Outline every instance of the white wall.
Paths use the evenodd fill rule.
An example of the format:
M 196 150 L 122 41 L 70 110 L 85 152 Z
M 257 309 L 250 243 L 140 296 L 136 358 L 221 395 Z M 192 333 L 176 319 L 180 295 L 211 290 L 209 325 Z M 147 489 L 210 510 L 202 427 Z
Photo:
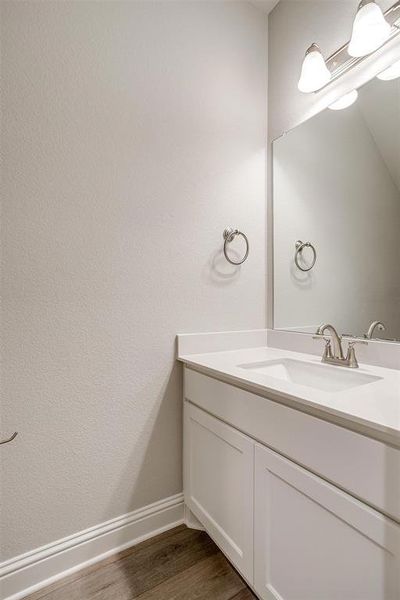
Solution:
M 2 550 L 4 559 L 181 491 L 181 374 L 174 361 L 174 340 L 176 332 L 256 328 L 265 326 L 265 208 L 264 185 L 265 172 L 267 16 L 246 2 L 82 2 L 2 2 L 3 176 L 4 207 L 3 214 L 3 380 L 2 435 L 19 430 L 16 442 L 2 449 Z M 221 257 L 222 230 L 230 224 L 247 232 L 251 246 L 249 259 L 241 269 L 230 268 Z

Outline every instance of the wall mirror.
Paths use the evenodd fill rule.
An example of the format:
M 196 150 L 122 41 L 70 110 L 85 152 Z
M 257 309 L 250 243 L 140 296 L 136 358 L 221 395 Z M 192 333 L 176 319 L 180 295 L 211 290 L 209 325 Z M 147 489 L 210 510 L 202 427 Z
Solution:
M 273 224 L 274 246 L 274 328 L 299 332 L 314 333 L 320 323 L 331 322 L 342 334 L 400 341 L 400 78 L 388 82 L 375 78 L 359 89 L 357 102 L 343 110 L 325 110 L 273 142 Z

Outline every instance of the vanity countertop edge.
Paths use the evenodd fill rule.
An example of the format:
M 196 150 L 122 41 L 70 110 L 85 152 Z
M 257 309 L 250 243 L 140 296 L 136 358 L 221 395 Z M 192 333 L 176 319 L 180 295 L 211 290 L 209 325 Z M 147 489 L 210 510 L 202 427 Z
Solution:
M 303 385 L 281 380 L 256 372 L 250 372 L 240 367 L 243 363 L 264 360 L 289 359 L 306 362 L 310 364 L 320 364 L 320 358 L 314 355 L 261 345 L 254 347 L 241 347 L 230 350 L 221 350 L 189 354 L 180 354 L 178 342 L 178 360 L 189 368 L 221 381 L 319 418 L 323 419 L 394 446 L 400 449 L 400 370 L 364 364 L 360 364 L 359 372 L 379 377 L 378 381 L 339 392 L 330 393 L 317 390 Z M 257 344 L 263 343 L 259 333 L 255 340 Z M 345 369 L 345 367 L 330 366 L 330 369 Z

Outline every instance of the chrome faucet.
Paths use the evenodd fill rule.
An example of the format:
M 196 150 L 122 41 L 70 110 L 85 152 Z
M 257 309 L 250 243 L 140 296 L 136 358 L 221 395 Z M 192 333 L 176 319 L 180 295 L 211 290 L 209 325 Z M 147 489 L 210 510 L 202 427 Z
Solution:
M 380 331 L 385 331 L 385 325 L 380 321 L 373 321 L 370 325 L 368 329 L 368 332 L 363 336 L 367 339 L 371 339 L 373 337 L 374 331 L 376 328 Z
M 331 358 L 334 358 L 338 360 L 344 360 L 343 350 L 341 342 L 341 338 L 338 334 L 335 328 L 330 324 L 326 324 L 319 327 L 316 332 L 316 336 L 323 336 L 326 330 L 330 332 L 333 343 L 333 355 L 331 354 Z M 330 345 L 330 339 L 329 341 L 329 347 Z
M 342 342 L 342 338 L 331 324 L 322 324 L 317 330 L 314 339 L 323 339 L 325 342 L 325 349 L 322 358 L 322 362 L 323 362 L 339 366 L 344 366 L 352 368 L 358 368 L 358 362 L 356 358 L 354 346 L 357 343 L 367 344 L 367 342 L 362 340 L 350 340 L 348 343 L 348 347 L 346 357 L 344 357 Z M 330 337 L 325 337 L 326 330 L 330 333 Z M 333 344 L 333 350 L 332 347 L 332 342 Z

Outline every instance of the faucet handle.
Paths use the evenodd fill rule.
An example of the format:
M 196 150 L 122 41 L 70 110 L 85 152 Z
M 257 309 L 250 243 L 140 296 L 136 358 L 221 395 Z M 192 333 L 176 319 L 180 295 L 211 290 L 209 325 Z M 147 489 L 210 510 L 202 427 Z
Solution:
M 357 368 L 359 365 L 356 357 L 355 352 L 354 346 L 357 344 L 369 345 L 367 344 L 369 343 L 364 340 L 351 340 L 348 342 L 348 346 L 346 359 L 350 368 Z
M 325 347 L 323 355 L 323 359 L 329 359 L 333 358 L 333 356 L 331 344 L 331 340 L 328 338 L 323 338 L 325 343 Z
M 331 345 L 331 339 L 324 336 L 320 334 L 317 334 L 313 336 L 313 339 L 322 339 L 325 343 L 325 347 L 322 360 L 323 359 L 324 360 L 328 358 L 332 358 L 333 357 Z

